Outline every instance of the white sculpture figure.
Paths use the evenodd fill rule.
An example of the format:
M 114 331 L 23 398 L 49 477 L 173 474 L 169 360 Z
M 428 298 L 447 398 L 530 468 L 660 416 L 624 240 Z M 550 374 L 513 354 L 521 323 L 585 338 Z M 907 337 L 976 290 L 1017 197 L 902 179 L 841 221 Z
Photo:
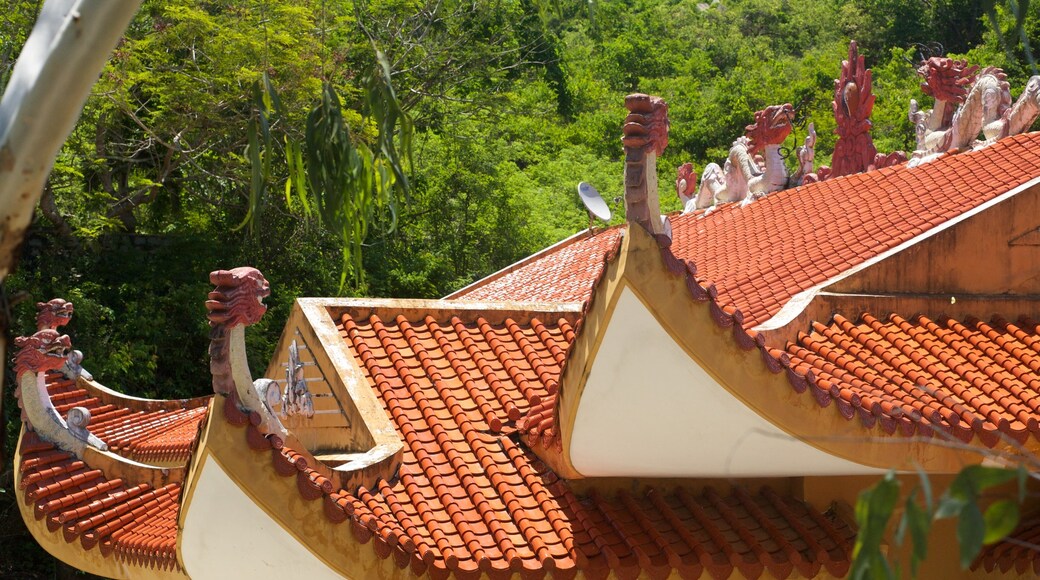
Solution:
M 712 207 L 715 203 L 715 194 L 725 189 L 725 181 L 721 168 L 716 164 L 709 164 L 705 169 L 704 178 L 699 188 L 697 188 L 697 177 L 694 171 L 692 163 L 685 163 L 677 169 L 676 187 L 678 196 L 683 204 L 682 214 L 690 213 L 696 210 Z
M 728 157 L 722 169 L 716 163 L 706 166 L 702 179 L 702 192 L 706 186 L 714 190 L 713 197 L 716 203 L 739 201 L 747 203 L 788 186 L 788 174 L 779 147 L 791 132 L 794 115 L 793 107 L 789 104 L 771 106 L 755 113 L 755 123 L 746 127 L 746 133 L 735 141 L 730 149 Z M 717 188 L 719 172 L 724 178 L 724 187 Z
M 808 126 L 808 133 L 804 140 L 804 144 L 796 149 L 796 153 L 798 160 L 798 169 L 790 178 L 789 186 L 793 187 L 801 184 L 806 175 L 814 174 L 815 144 L 817 140 L 814 124 L 810 122 Z
M 300 415 L 309 418 L 314 415 L 312 398 L 307 387 L 303 372 L 304 365 L 300 360 L 298 343 L 294 340 L 291 344 L 289 350 L 289 358 L 286 373 L 286 384 L 282 400 L 282 413 L 287 416 Z
M 1019 134 L 1028 130 L 1040 114 L 1040 75 L 1029 78 L 1022 93 L 1013 105 L 1005 111 L 997 122 L 987 125 L 984 129 L 987 139 L 993 140 L 1012 135 Z M 999 127 L 999 132 L 994 130 Z
M 979 70 L 977 66 L 968 66 L 966 62 L 942 57 L 934 57 L 925 61 L 917 71 L 925 80 L 921 89 L 936 100 L 933 110 L 921 111 L 916 101 L 910 100 L 909 119 L 916 126 L 917 146 L 911 166 L 925 162 L 953 149 L 963 150 L 990 144 L 1001 138 L 1023 132 L 1029 128 L 1040 112 L 1040 77 L 1031 78 L 1017 101 L 1013 105 L 1006 74 L 1000 68 L 990 67 Z
M 726 178 L 722 167 L 715 163 L 712 163 L 705 167 L 697 197 L 698 208 L 703 207 L 713 207 L 721 197 L 725 195 L 726 185 Z

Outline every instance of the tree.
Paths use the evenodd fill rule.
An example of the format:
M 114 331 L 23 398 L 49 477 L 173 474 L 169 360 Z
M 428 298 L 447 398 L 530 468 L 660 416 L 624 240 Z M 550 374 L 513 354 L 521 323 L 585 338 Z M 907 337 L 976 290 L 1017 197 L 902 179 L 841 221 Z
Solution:
M 44 5 L 12 71 L 0 104 L 0 229 L 0 285 L 14 268 L 21 244 L 54 159 L 64 140 L 71 131 L 100 69 L 119 36 L 137 8 L 137 2 L 106 3 L 87 0 L 52 0 Z M 6 360 L 6 343 L 9 322 L 6 315 L 0 315 L 0 360 Z M 0 375 L 0 392 L 4 386 Z

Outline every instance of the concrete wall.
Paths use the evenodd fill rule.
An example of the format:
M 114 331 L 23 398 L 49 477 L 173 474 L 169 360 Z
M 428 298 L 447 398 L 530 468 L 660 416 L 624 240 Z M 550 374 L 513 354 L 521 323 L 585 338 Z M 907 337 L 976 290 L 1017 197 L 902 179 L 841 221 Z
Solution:
M 962 294 L 1012 294 L 1017 295 L 1040 294 L 1040 209 L 1040 185 L 1034 187 L 964 220 L 940 233 L 827 288 L 827 291 L 857 293 L 920 293 L 957 295 Z

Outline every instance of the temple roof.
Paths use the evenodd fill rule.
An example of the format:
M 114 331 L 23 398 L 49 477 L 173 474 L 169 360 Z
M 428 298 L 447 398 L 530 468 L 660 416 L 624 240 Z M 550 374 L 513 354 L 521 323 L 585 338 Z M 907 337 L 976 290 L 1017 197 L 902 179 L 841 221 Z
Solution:
M 817 401 L 824 406 L 834 402 L 836 410 L 847 419 L 857 417 L 868 428 L 878 422 L 889 434 L 897 429 L 905 435 L 931 436 L 935 429 L 966 442 L 976 437 L 991 448 L 1003 437 L 1022 445 L 1030 435 L 1040 439 L 1040 401 L 1035 400 L 1040 382 L 1040 326 L 1025 317 L 1017 324 L 998 318 L 989 323 L 974 319 L 961 322 L 948 317 L 936 322 L 924 316 L 907 319 L 895 313 L 883 320 L 865 312 L 856 323 L 837 313 L 829 325 L 814 322 L 811 334 L 804 333 L 786 348 L 790 368 L 801 375 L 812 374 L 812 380 L 801 383 L 801 389 L 811 386 Z
M 135 461 L 146 463 L 184 462 L 189 459 L 193 444 L 198 435 L 199 423 L 205 419 L 208 408 L 208 397 L 183 401 L 183 405 L 169 409 L 147 410 L 132 409 L 119 405 L 102 401 L 97 392 L 89 390 L 83 385 L 56 372 L 50 372 L 47 379 L 48 391 L 57 411 L 64 417 L 72 407 L 84 407 L 91 412 L 90 432 L 108 445 L 110 451 Z
M 584 232 L 580 233 L 450 295 L 445 298 L 471 301 L 486 300 L 544 302 L 585 302 L 593 291 L 593 284 L 603 271 L 604 256 L 616 250 L 624 231 L 624 226 L 614 226 L 591 234 Z
M 75 458 L 71 453 L 59 450 L 28 431 L 23 437 L 19 451 L 21 458 L 19 486 L 36 519 L 44 521 L 49 532 L 63 535 L 65 542 L 78 541 L 84 550 L 99 549 L 102 555 L 144 567 L 171 570 L 180 570 L 176 555 L 177 527 L 181 489 L 181 483 L 170 483 L 158 488 L 146 483 L 133 485 L 120 478 L 113 478 Z
M 773 193 L 745 206 L 738 203 L 723 204 L 712 210 L 670 215 L 673 254 L 681 260 L 695 263 L 698 281 L 717 290 L 719 303 L 742 311 L 744 327 L 751 328 L 770 320 L 794 295 L 827 282 L 938 227 L 964 217 L 992 200 L 1040 176 L 1040 131 L 1005 138 L 981 150 L 943 157 L 911 169 L 902 165 L 823 181 Z M 617 227 L 575 237 L 572 242 L 553 247 L 448 297 L 461 299 L 536 300 L 586 300 L 601 269 L 602 255 L 616 244 L 622 230 Z
M 779 578 L 796 571 L 811 578 L 823 568 L 837 576 L 847 571 L 853 532 L 836 514 L 824 514 L 788 494 L 770 490 L 692 493 L 669 485 L 647 486 L 637 491 L 580 491 L 558 476 L 517 440 L 514 429 L 502 426 L 502 420 L 526 411 L 555 390 L 567 349 L 574 336 L 572 319 L 533 316 L 528 320 L 507 319 L 493 325 L 481 316 L 431 310 L 423 316 L 341 316 L 341 333 L 407 446 L 397 480 L 378 482 L 378 488 L 335 491 L 328 496 L 376 540 L 376 553 L 385 558 L 398 549 L 407 554 L 412 571 L 488 572 L 500 578 L 522 570 L 540 573 L 552 570 L 568 578 L 579 569 L 596 578 L 613 571 L 625 578 L 644 572 L 656 576 L 674 570 L 684 577 L 699 577 L 703 571 L 724 579 L 736 571 L 755 578 L 766 568 Z
M 123 465 L 115 464 L 118 474 L 109 472 L 114 465 L 80 459 L 27 431 L 23 434 L 19 450 L 19 489 L 34 518 L 44 522 L 48 533 L 60 535 L 68 543 L 78 540 L 84 551 L 98 548 L 102 556 L 138 566 L 177 573 L 181 570 L 176 556 L 177 524 L 181 498 L 182 482 L 129 481 L 148 467 L 135 462 L 187 462 L 198 436 L 200 423 L 206 418 L 208 398 L 185 401 L 180 409 L 143 411 L 101 402 L 98 391 L 85 384 L 83 379 L 71 380 L 54 371 L 47 375 L 47 388 L 56 409 L 64 418 L 72 407 L 87 407 L 93 415 L 92 432 L 110 446 L 110 451 L 134 461 Z
M 332 524 L 348 523 L 361 543 L 373 542 L 374 554 L 416 574 L 469 576 L 483 572 L 500 578 L 516 573 L 590 576 L 810 576 L 848 571 L 853 533 L 849 520 L 803 501 L 798 490 L 758 480 L 707 485 L 703 481 L 624 482 L 564 480 L 542 451 L 557 446 L 560 381 L 581 336 L 595 293 L 627 241 L 644 235 L 618 227 L 579 234 L 448 297 L 468 304 L 381 301 L 323 309 L 357 370 L 355 380 L 380 403 L 403 448 L 396 476 L 375 478 L 358 488 L 333 482 L 339 475 L 293 438 L 271 431 L 258 410 L 245 411 L 235 389 L 214 399 L 222 405 L 217 421 L 244 428 L 234 441 L 255 453 L 270 452 L 262 466 L 284 477 L 295 476 L 297 493 L 305 500 L 322 500 L 312 515 Z M 1020 323 L 859 312 L 829 315 L 824 323 L 791 320 L 804 326 L 796 341 L 752 329 L 775 316 L 794 295 L 820 286 L 969 215 L 1040 176 L 1040 133 L 1008 138 L 971 154 L 949 155 L 910 170 L 903 165 L 774 193 L 749 205 L 728 204 L 711 211 L 671 216 L 672 237 L 647 238 L 652 258 L 636 266 L 651 281 L 686 289 L 666 291 L 709 316 L 726 331 L 698 335 L 698 341 L 735 341 L 727 357 L 758 349 L 773 376 L 783 373 L 796 391 L 813 395 L 820 407 L 832 404 L 844 418 L 904 436 L 938 432 L 992 446 L 1005 437 L 1016 443 L 1040 434 L 1040 409 L 1030 395 L 1040 385 L 1040 328 L 1024 318 Z M 181 480 L 161 484 L 128 480 L 23 433 L 20 484 L 34 516 L 88 550 L 96 546 L 129 562 L 182 572 L 176 559 Z M 206 399 L 179 408 L 121 406 L 55 373 L 48 375 L 48 393 L 60 413 L 86 406 L 93 414 L 90 430 L 117 454 L 136 462 L 187 462 L 206 418 Z M 631 262 L 647 257 L 645 247 L 626 257 Z M 755 388 L 777 387 L 764 379 Z

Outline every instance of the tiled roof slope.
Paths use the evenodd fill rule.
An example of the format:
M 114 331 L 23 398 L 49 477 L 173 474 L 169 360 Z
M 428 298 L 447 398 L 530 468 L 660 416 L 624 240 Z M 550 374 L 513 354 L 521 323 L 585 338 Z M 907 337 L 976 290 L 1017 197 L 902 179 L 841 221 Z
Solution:
M 771 318 L 793 295 L 823 282 L 1040 175 L 1040 132 L 1005 138 L 982 150 L 944 157 L 910 170 L 904 165 L 828 180 L 772 194 L 745 207 L 728 203 L 705 216 L 703 212 L 671 217 L 674 255 L 697 264 L 699 278 L 716 286 L 721 304 L 732 304 L 744 314 L 744 326 L 751 328 Z
M 198 432 L 198 425 L 205 418 L 208 408 L 204 403 L 207 399 L 198 399 L 195 404 L 202 405 L 166 411 L 136 411 L 104 403 L 58 372 L 48 372 L 47 383 L 52 402 L 63 419 L 71 408 L 81 406 L 91 411 L 90 432 L 106 443 L 112 452 L 142 463 L 187 461 Z
M 981 568 L 988 572 L 992 572 L 999 569 L 1003 574 L 1013 570 L 1024 577 L 1028 575 L 1040 576 L 1040 550 L 1036 550 L 1040 542 L 1040 514 L 1034 514 L 1029 518 L 1025 518 L 1019 525 L 1016 530 L 999 542 L 985 547 L 972 566 L 972 570 L 977 570 Z
M 69 453 L 57 449 L 51 444 L 40 439 L 32 431 L 26 431 L 22 438 L 19 488 L 26 504 L 31 506 L 36 519 L 45 521 L 49 531 L 62 534 L 66 542 L 79 541 L 85 551 L 97 547 L 103 555 L 138 565 L 169 570 L 179 570 L 176 554 L 177 522 L 181 484 L 172 483 L 157 489 L 148 484 L 129 485 L 121 479 L 109 479 L 101 470 L 93 469 Z
M 327 490 L 326 514 L 335 522 L 350 516 L 361 541 L 373 540 L 376 553 L 385 558 L 394 553 L 397 565 L 440 578 L 451 572 L 464 578 L 484 572 L 500 578 L 516 573 L 537 578 L 552 570 L 554 577 L 569 578 L 581 568 L 589 577 L 634 577 L 642 573 L 658 578 L 676 570 L 682 577 L 728 577 L 735 572 L 754 579 L 767 570 L 780 579 L 797 572 L 810 578 L 822 570 L 839 577 L 847 571 L 853 532 L 839 517 L 819 513 L 801 501 L 766 490 L 753 494 L 738 490 L 724 497 L 711 491 L 700 494 L 651 487 L 640 492 L 578 494 L 517 440 L 510 422 L 554 391 L 564 354 L 574 337 L 570 322 L 562 318 L 493 324 L 475 314 L 464 320 L 450 312 L 430 310 L 427 316 L 384 318 L 374 315 L 356 319 L 348 313 L 341 318 L 341 333 L 406 445 L 398 479 L 354 492 Z
M 801 333 L 797 344 L 789 344 L 786 353 L 772 348 L 770 352 L 784 363 L 795 389 L 811 391 L 821 406 L 833 405 L 847 419 L 857 418 L 868 428 L 878 422 L 885 431 L 929 436 L 936 430 L 968 442 L 975 436 L 990 447 L 1005 438 L 1021 444 L 1031 435 L 1040 439 L 1040 328 L 1035 321 L 1023 318 L 1015 324 L 998 318 L 987 323 L 972 318 L 963 322 L 948 318 L 935 321 L 921 315 L 909 320 L 895 314 L 882 321 L 867 312 L 855 323 L 838 314 L 829 325 L 814 322 L 811 334 Z
M 584 302 L 591 294 L 594 284 L 604 269 L 603 256 L 615 252 L 625 228 L 617 226 L 589 235 L 580 235 L 572 240 L 555 246 L 516 265 L 511 269 L 492 276 L 452 295 L 448 298 L 471 301 L 487 300 L 495 301 L 553 302 L 557 303 Z
M 1007 137 L 982 150 L 944 157 L 910 170 L 904 165 L 824 181 L 771 194 L 742 208 L 739 204 L 725 204 L 712 211 L 670 216 L 673 234 L 671 250 L 679 259 L 696 263 L 698 279 L 705 285 L 715 285 L 720 305 L 732 305 L 743 313 L 745 327 L 751 328 L 771 318 L 794 295 L 826 281 L 1040 175 L 1040 132 Z M 602 256 L 618 243 L 624 228 L 611 228 L 535 255 L 502 274 L 490 277 L 449 297 L 466 300 L 520 300 L 562 302 L 587 300 L 602 268 Z

